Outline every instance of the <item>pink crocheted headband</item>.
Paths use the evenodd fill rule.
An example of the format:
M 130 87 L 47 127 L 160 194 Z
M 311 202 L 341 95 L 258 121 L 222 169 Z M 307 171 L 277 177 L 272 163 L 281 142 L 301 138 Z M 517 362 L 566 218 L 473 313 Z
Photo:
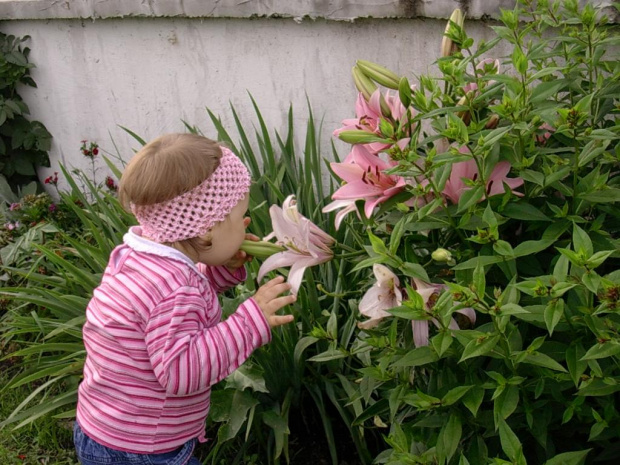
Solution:
M 187 192 L 167 201 L 150 205 L 130 205 L 132 211 L 140 224 L 144 236 L 161 243 L 174 242 L 204 235 L 217 223 L 225 219 L 235 206 L 248 193 L 251 181 L 250 175 L 247 169 L 240 159 L 227 148 L 221 147 L 223 154 L 219 165 L 212 175 L 199 185 Z

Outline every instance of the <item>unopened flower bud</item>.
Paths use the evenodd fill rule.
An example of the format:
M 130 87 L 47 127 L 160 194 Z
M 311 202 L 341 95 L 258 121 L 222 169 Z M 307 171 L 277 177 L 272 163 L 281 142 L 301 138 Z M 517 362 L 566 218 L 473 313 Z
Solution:
M 497 128 L 500 119 L 499 116 L 497 114 L 493 114 L 488 121 L 485 126 L 485 129 L 493 129 Z
M 452 256 L 451 252 L 443 248 L 437 248 L 431 255 L 432 259 L 438 262 L 442 262 L 442 263 L 451 261 L 452 260 Z
M 452 55 L 459 50 L 458 46 L 454 44 L 451 38 L 447 36 L 453 23 L 457 25 L 462 28 L 464 24 L 464 16 L 460 9 L 455 9 L 452 14 L 446 26 L 443 37 L 441 47 L 441 57 L 447 57 Z

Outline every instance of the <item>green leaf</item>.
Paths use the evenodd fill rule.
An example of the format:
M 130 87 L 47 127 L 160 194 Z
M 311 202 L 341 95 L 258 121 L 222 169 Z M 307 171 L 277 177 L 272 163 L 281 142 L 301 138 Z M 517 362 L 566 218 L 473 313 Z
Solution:
M 597 294 L 601 282 L 601 278 L 595 271 L 589 270 L 582 275 L 582 281 L 588 290 L 595 294 Z
M 506 205 L 501 212 L 502 215 L 507 217 L 524 221 L 552 221 L 552 219 L 547 216 L 542 212 L 531 204 L 524 202 L 514 202 Z
M 585 194 L 581 194 L 577 196 L 580 199 L 588 201 L 594 203 L 611 203 L 620 201 L 620 188 L 609 188 L 601 189 L 594 192 L 589 193 Z
M 403 264 L 400 268 L 403 273 L 407 276 L 414 278 L 420 279 L 428 283 L 431 281 L 425 269 L 421 265 L 414 263 L 408 262 Z
M 609 384 L 604 381 L 599 379 L 596 379 L 584 387 L 579 389 L 577 395 L 582 396 L 610 396 L 610 395 L 620 391 L 620 383 L 613 384 Z
M 426 346 L 422 346 L 414 349 L 406 354 L 400 359 L 393 363 L 393 366 L 398 367 L 406 366 L 409 367 L 413 367 L 422 366 L 434 362 L 438 360 L 438 356 L 430 347 Z
M 551 369 L 556 371 L 565 372 L 567 371 L 563 366 L 553 359 L 547 355 L 543 353 L 533 351 L 535 352 L 528 353 L 523 362 L 524 363 L 540 366 Z
M 441 358 L 451 345 L 453 341 L 453 337 L 449 331 L 442 331 L 431 339 L 432 346 L 435 350 L 440 358 Z
M 535 103 L 545 100 L 553 95 L 557 95 L 563 88 L 568 86 L 568 81 L 565 79 L 560 79 L 539 83 L 532 91 L 530 102 Z
M 265 380 L 260 370 L 255 366 L 247 364 L 244 364 L 226 378 L 226 382 L 227 388 L 233 388 L 239 391 L 243 391 L 247 388 L 257 392 L 263 392 L 268 393 L 269 391 L 266 387 Z
M 593 253 L 593 247 L 592 242 L 588 234 L 581 228 L 577 224 L 573 224 L 573 249 L 577 252 L 583 250 L 589 258 Z
M 272 428 L 275 438 L 275 448 L 274 459 L 277 459 L 282 453 L 285 443 L 285 437 L 289 435 L 290 431 L 288 425 L 288 418 L 285 418 L 285 415 L 272 410 L 263 413 L 263 420 L 265 424 Z
M 380 255 L 389 255 L 388 249 L 386 247 L 384 242 L 370 231 L 368 231 L 368 235 L 374 252 Z
M 579 465 L 583 464 L 587 455 L 591 449 L 577 451 L 564 453 L 557 455 L 550 459 L 551 460 L 546 461 L 544 465 Z
M 472 206 L 479 202 L 483 197 L 485 193 L 484 186 L 477 186 L 473 188 L 466 190 L 461 196 L 458 203 L 458 208 L 457 212 L 461 213 L 467 210 Z
M 529 312 L 520 306 L 516 304 L 509 303 L 509 304 L 502 305 L 500 308 L 500 312 L 502 316 L 508 315 L 529 314 Z
M 503 240 L 497 240 L 493 245 L 493 249 L 495 253 L 504 257 L 513 257 L 514 255 L 514 251 L 511 245 L 507 242 Z
M 485 390 L 481 386 L 475 385 L 472 389 L 468 391 L 464 397 L 462 402 L 465 407 L 471 412 L 474 417 L 476 417 L 478 409 L 482 403 L 484 396 Z
M 480 300 L 484 300 L 486 290 L 486 286 L 485 269 L 479 262 L 474 270 L 473 277 L 473 289 L 476 294 Z
M 462 435 L 462 425 L 459 416 L 455 413 L 451 413 L 450 417 L 447 423 L 440 432 L 437 442 L 437 449 L 439 454 L 445 456 L 448 463 L 456 451 Z
M 452 389 L 445 394 L 441 401 L 442 406 L 447 406 L 451 405 L 455 403 L 460 399 L 469 391 L 475 386 L 458 386 Z
M 327 351 L 323 352 L 312 357 L 308 359 L 308 361 L 317 362 L 325 362 L 338 359 L 346 358 L 348 355 L 346 352 L 338 349 L 328 349 Z
M 574 343 L 566 350 L 566 361 L 569 372 L 574 383 L 576 387 L 579 385 L 580 379 L 582 375 L 585 371 L 587 367 L 587 362 L 580 359 L 585 355 L 585 351 L 581 344 Z
M 550 335 L 552 335 L 554 329 L 559 322 L 563 314 L 564 310 L 564 299 L 555 299 L 550 301 L 547 305 L 545 309 L 544 314 L 545 323 Z
M 480 338 L 472 339 L 465 347 L 459 363 L 464 361 L 470 358 L 480 356 L 492 351 L 501 338 L 499 334 L 494 335 L 487 335 Z
M 503 452 L 512 460 L 515 460 L 518 454 L 522 452 L 522 446 L 517 436 L 503 419 L 499 419 L 499 428 L 500 440 Z
M 405 231 L 405 227 L 410 220 L 409 215 L 405 215 L 401 217 L 394 227 L 390 235 L 389 250 L 390 254 L 396 254 L 397 251 Z
M 503 420 L 507 419 L 517 408 L 519 401 L 519 387 L 512 385 L 506 387 L 494 401 L 494 417 L 496 428 L 498 427 L 500 419 Z
M 586 353 L 580 360 L 591 360 L 604 358 L 620 354 L 620 343 L 616 340 L 609 340 L 603 343 L 599 343 L 591 347 Z

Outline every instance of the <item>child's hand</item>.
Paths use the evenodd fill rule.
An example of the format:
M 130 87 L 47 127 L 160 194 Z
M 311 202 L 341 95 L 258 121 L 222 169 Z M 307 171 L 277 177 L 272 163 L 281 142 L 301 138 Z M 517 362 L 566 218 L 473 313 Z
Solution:
M 292 315 L 276 315 L 276 312 L 283 307 L 296 301 L 296 295 L 279 296 L 292 288 L 289 284 L 284 282 L 283 276 L 278 276 L 259 288 L 253 298 L 262 311 L 271 328 L 292 322 L 294 318 Z
M 245 263 L 252 261 L 253 256 L 249 255 L 244 251 L 238 250 L 232 258 L 224 264 L 229 270 L 229 271 L 234 272 L 245 265 Z M 244 236 L 246 240 L 257 241 L 261 240 L 255 235 L 248 233 Z M 251 219 L 247 216 L 244 220 L 244 226 L 247 228 L 250 223 Z

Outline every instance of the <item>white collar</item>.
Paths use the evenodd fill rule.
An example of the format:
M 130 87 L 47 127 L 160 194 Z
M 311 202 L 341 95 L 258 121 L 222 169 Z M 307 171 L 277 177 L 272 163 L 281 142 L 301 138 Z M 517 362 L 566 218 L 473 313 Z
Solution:
M 147 239 L 142 236 L 142 229 L 138 226 L 132 226 L 129 230 L 123 237 L 123 242 L 128 246 L 134 250 L 176 260 L 184 263 L 188 265 L 197 272 L 201 274 L 196 265 L 188 256 L 176 249 Z

